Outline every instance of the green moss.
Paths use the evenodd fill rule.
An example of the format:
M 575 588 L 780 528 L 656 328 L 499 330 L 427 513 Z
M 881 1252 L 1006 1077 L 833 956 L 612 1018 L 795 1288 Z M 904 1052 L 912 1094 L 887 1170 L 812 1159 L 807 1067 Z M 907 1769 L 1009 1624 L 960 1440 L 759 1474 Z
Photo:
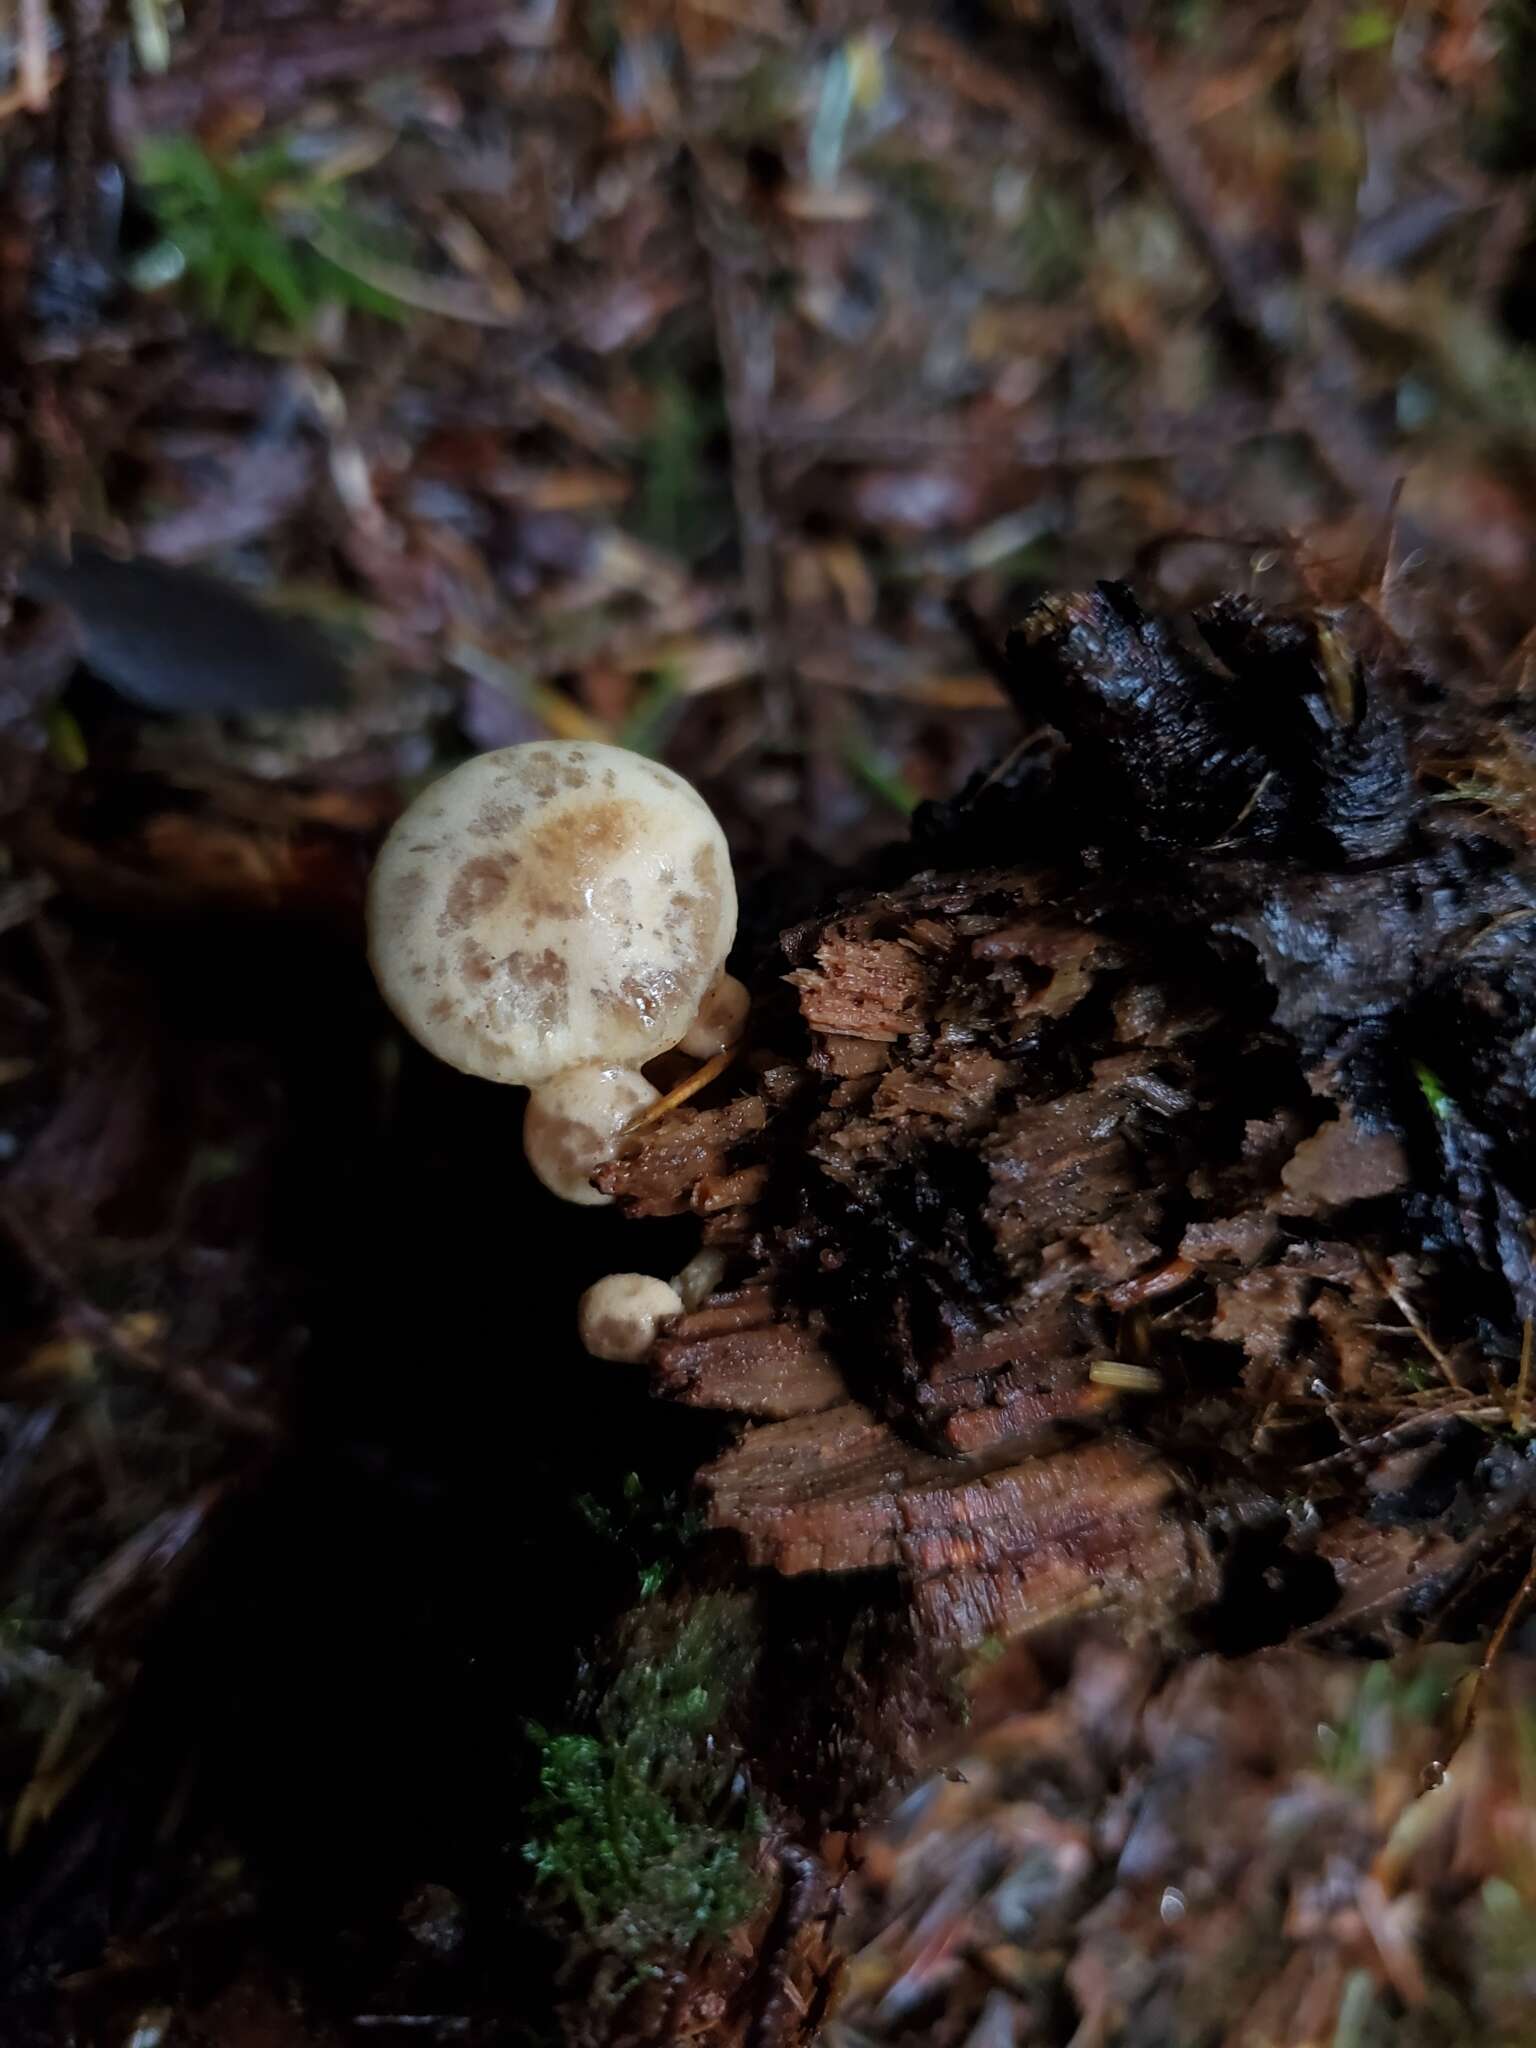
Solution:
M 0 1610 L 0 1655 L 29 1649 L 38 1642 L 41 1631 L 29 1601 L 25 1596 L 20 1596 Z
M 632 531 L 649 545 L 687 560 L 695 560 L 717 544 L 730 527 L 730 502 L 723 465 L 711 456 L 711 445 L 725 424 L 724 406 L 718 392 L 667 367 L 656 378 L 649 422 L 638 452 L 641 470 L 639 495 L 627 523 Z
M 1329 1776 L 1348 1786 L 1364 1785 L 1393 1753 L 1408 1729 L 1433 1723 L 1467 1663 L 1467 1652 L 1452 1646 L 1442 1646 L 1400 1658 L 1372 1663 L 1359 1684 L 1350 1713 L 1341 1726 L 1319 1729 L 1320 1759 Z
M 54 766 L 65 774 L 81 773 L 89 764 L 89 751 L 80 725 L 74 714 L 64 704 L 54 704 L 46 716 L 46 734 L 49 756 Z
M 252 339 L 259 327 L 274 322 L 290 329 L 306 329 L 324 304 L 339 303 L 393 318 L 402 317 L 399 303 L 347 268 L 347 250 L 361 251 L 359 231 L 338 181 L 325 181 L 302 167 L 286 144 L 278 142 L 231 157 L 212 157 L 192 135 L 151 137 L 141 145 L 135 168 L 165 239 L 162 248 L 172 249 L 206 316 L 242 342 Z M 153 267 L 157 279 L 168 274 L 162 261 Z
M 1453 1111 L 1454 1105 L 1441 1080 L 1426 1063 L 1416 1060 L 1412 1064 L 1414 1073 L 1426 1102 L 1437 1119 L 1443 1120 Z
M 1391 12 L 1382 7 L 1368 6 L 1354 10 L 1343 19 L 1338 28 L 1338 48 L 1347 53 L 1362 53 L 1389 47 L 1396 36 L 1397 20 Z
M 1175 42 L 1190 45 L 1205 43 L 1218 27 L 1220 10 L 1217 0 L 1165 0 L 1156 15 L 1158 25 Z
M 1344 1986 L 1333 2035 L 1332 2048 L 1368 2048 L 1368 2044 L 1390 2039 L 1390 2032 L 1383 2023 L 1386 2017 L 1370 1973 L 1361 1969 L 1351 1973 Z
M 687 1948 L 696 1938 L 721 1935 L 751 1912 L 761 1892 L 752 1858 L 763 1820 L 736 1788 L 737 1755 L 725 1731 L 731 1700 L 749 1674 L 756 1654 L 746 1599 L 717 1593 L 696 1599 L 683 1617 L 653 1602 L 635 1616 L 624 1657 L 605 1689 L 587 1702 L 588 1727 L 572 1732 L 531 1731 L 540 1751 L 539 1789 L 530 1813 L 534 1832 L 524 1849 L 550 1902 L 575 1916 L 598 1945 L 637 1964 Z
M 615 62 L 623 49 L 623 33 L 617 8 L 613 0 L 587 0 L 578 13 L 579 32 L 593 61 L 605 69 Z
M 676 1494 L 649 1491 L 636 1471 L 626 1475 L 615 1499 L 606 1500 L 588 1492 L 576 1497 L 573 1504 L 578 1515 L 598 1537 L 626 1553 L 634 1567 L 642 1599 L 651 1599 L 669 1583 L 683 1558 L 705 1532 L 704 1516 L 698 1508 L 685 1505 Z
M 851 738 L 845 745 L 844 758 L 851 776 L 877 800 L 902 816 L 910 817 L 921 799 L 902 773 L 884 760 L 868 736 L 860 734 Z
M 682 694 L 677 671 L 663 664 L 654 671 L 649 681 L 638 695 L 618 734 L 618 744 L 631 751 L 654 757 L 658 756 L 681 706 Z
M 1014 231 L 1016 252 L 1023 265 L 1023 286 L 1032 296 L 1052 301 L 1065 295 L 1080 279 L 1092 246 L 1093 226 L 1086 209 L 1076 197 L 1062 188 L 1038 183 Z
M 973 197 L 956 189 L 945 165 L 929 157 L 911 155 L 899 136 L 877 142 L 866 151 L 860 169 L 879 184 L 886 195 L 908 211 L 918 224 L 947 233 L 958 231 L 968 213 L 974 211 Z
M 728 103 L 722 108 L 715 138 L 743 150 L 755 144 L 778 145 L 798 117 L 803 85 L 802 67 L 791 54 L 771 53 L 759 58 L 738 84 Z

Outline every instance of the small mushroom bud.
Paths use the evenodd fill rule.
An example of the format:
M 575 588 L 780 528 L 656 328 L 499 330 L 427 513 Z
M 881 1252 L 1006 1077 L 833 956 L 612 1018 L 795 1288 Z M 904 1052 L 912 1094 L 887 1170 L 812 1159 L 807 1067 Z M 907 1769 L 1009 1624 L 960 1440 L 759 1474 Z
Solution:
M 611 1200 L 591 1185 L 591 1177 L 596 1168 L 612 1157 L 618 1137 L 640 1112 L 660 1098 L 657 1090 L 638 1073 L 620 1066 L 584 1065 L 564 1070 L 533 1092 L 525 1114 L 523 1140 L 526 1157 L 538 1178 L 555 1194 L 580 1205 L 602 1205 Z
M 599 1280 L 582 1295 L 578 1310 L 578 1329 L 582 1345 L 592 1357 L 615 1362 L 638 1363 L 647 1358 L 662 1324 L 682 1313 L 685 1304 L 675 1288 L 663 1280 L 638 1273 L 618 1273 Z
M 702 1060 L 711 1058 L 738 1042 L 743 1032 L 750 1006 L 749 993 L 740 980 L 726 973 L 721 973 L 705 996 L 694 1020 L 680 1042 L 680 1049 L 691 1057 Z
M 637 1070 L 694 1032 L 716 1050 L 738 1004 L 721 970 L 735 933 L 736 896 L 725 839 L 707 805 L 681 776 L 641 756 L 598 743 L 543 741 L 487 753 L 462 765 L 423 792 L 394 825 L 379 854 L 369 888 L 370 957 L 383 995 L 402 1023 L 427 1049 L 464 1072 L 533 1089 L 526 1126 L 529 1157 L 546 1185 L 581 1202 L 603 1202 L 588 1180 L 632 1117 L 657 1098 Z

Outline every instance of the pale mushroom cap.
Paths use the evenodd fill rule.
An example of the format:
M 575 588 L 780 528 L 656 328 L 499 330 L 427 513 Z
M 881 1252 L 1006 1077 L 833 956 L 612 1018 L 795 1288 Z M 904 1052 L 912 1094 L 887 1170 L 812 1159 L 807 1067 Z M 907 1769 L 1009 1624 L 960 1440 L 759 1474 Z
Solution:
M 606 1205 L 614 1199 L 591 1186 L 591 1175 L 599 1165 L 613 1157 L 621 1133 L 636 1116 L 660 1098 L 658 1090 L 632 1069 L 603 1065 L 584 1065 L 565 1070 L 532 1091 L 524 1118 L 523 1144 L 531 1168 L 547 1188 L 564 1199 L 587 1206 Z
M 601 1061 L 637 1066 L 679 1043 L 733 943 L 736 918 L 735 886 L 724 836 L 703 799 L 676 773 L 639 755 L 599 743 L 546 741 L 490 752 L 467 762 L 424 791 L 395 824 L 378 856 L 369 887 L 370 956 L 383 996 L 407 1029 L 437 1056 L 464 1071 L 502 1082 L 532 1085 L 576 1064 Z
M 663 1323 L 683 1312 L 684 1303 L 675 1288 L 663 1280 L 636 1273 L 606 1275 L 583 1294 L 578 1309 L 578 1331 L 584 1347 L 591 1356 L 609 1361 L 635 1363 L 645 1360 Z

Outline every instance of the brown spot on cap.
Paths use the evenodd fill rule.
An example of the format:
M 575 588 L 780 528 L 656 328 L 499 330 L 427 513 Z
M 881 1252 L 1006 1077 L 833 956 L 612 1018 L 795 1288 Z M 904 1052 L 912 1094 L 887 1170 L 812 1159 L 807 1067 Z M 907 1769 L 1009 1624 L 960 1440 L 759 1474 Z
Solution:
M 634 1325 L 630 1319 L 611 1316 L 594 1318 L 587 1327 L 587 1340 L 600 1358 L 619 1351 L 634 1340 Z
M 634 842 L 643 821 L 638 805 L 619 799 L 606 799 L 562 808 L 531 833 L 526 850 L 527 872 L 523 879 L 526 899 L 534 913 L 556 920 L 580 918 L 590 913 L 592 892 L 607 879 L 607 872 Z
M 649 1020 L 659 1017 L 677 994 L 680 976 L 673 968 L 657 966 L 647 971 L 628 974 L 619 984 L 593 989 L 593 1001 L 616 1017 L 639 1015 Z
M 491 801 L 486 803 L 466 828 L 469 836 L 482 839 L 503 837 L 513 829 L 524 815 L 523 806 L 513 803 L 500 803 Z
M 444 936 L 463 930 L 469 923 L 493 909 L 506 895 L 518 862 L 516 855 L 505 853 L 478 856 L 464 863 L 449 888 L 437 930 Z
M 552 948 L 546 948 L 538 959 L 526 963 L 523 970 L 523 977 L 531 987 L 565 987 L 569 979 L 569 968 L 564 958 Z

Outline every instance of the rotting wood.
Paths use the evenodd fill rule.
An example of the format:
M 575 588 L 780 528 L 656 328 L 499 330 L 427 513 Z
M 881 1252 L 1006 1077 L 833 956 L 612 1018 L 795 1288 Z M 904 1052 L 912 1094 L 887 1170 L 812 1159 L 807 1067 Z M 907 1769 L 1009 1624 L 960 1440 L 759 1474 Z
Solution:
M 1536 876 L 1517 832 L 1423 807 L 1399 715 L 1403 678 L 1364 619 L 1341 654 L 1330 626 L 1220 605 L 1199 621 L 1205 652 L 1111 589 L 1043 604 L 1013 641 L 1013 685 L 1022 713 L 1046 715 L 1068 742 L 922 821 L 908 876 L 787 933 L 763 973 L 746 1089 L 711 1107 L 685 1107 L 634 1139 L 600 1181 L 635 1215 L 696 1213 L 730 1262 L 726 1285 L 659 1344 L 650 1370 L 657 1393 L 744 1418 L 740 1435 L 700 1475 L 711 1525 L 735 1533 L 750 1564 L 788 1574 L 883 1570 L 900 1575 L 921 1628 L 965 1644 L 1108 1604 L 1144 1621 L 1276 1640 L 1294 1629 L 1393 1628 L 1394 1601 L 1452 1597 L 1481 1548 L 1442 1520 L 1449 1474 L 1520 1522 L 1526 1491 L 1460 1415 L 1514 1384 L 1530 1287 L 1528 1108 L 1516 1105 L 1535 990 L 1519 932 L 1536 912 Z M 1468 1394 L 1424 1413 L 1434 1452 L 1400 1484 L 1382 1471 L 1397 1420 L 1455 1351 Z M 1413 1078 L 1426 1060 L 1444 1083 L 1435 1109 Z M 1128 1395 L 1095 1362 L 1132 1367 Z

